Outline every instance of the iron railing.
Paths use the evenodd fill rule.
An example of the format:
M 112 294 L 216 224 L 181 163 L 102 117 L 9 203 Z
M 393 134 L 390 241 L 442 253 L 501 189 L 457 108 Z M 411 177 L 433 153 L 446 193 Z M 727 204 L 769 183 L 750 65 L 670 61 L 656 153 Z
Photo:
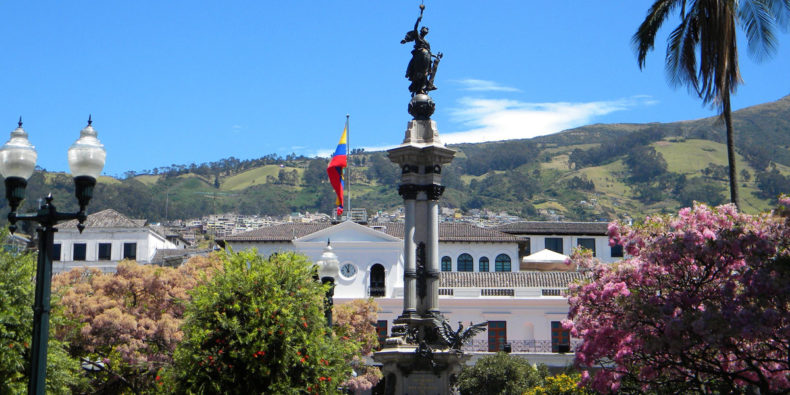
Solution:
M 554 347 L 551 340 L 511 340 L 504 343 L 511 345 L 511 352 L 540 353 L 552 353 L 557 351 L 552 351 Z M 489 342 L 486 340 L 477 340 L 475 339 L 463 346 L 463 351 L 474 352 L 489 352 Z M 581 343 L 581 339 L 572 339 L 568 347 L 568 353 L 573 353 Z

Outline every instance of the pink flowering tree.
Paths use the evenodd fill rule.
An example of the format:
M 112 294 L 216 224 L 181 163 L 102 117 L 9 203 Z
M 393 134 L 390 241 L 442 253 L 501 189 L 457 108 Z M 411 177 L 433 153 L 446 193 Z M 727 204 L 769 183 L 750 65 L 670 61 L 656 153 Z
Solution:
M 118 264 L 116 273 L 107 274 L 94 269 L 79 268 L 53 277 L 53 293 L 60 297 L 59 306 L 63 311 L 64 319 L 53 323 L 54 338 L 68 342 L 71 355 L 93 365 L 96 372 L 90 375 L 92 392 L 114 393 L 130 390 L 134 392 L 150 392 L 160 369 L 170 364 L 176 345 L 182 338 L 181 324 L 186 304 L 190 298 L 188 291 L 209 278 L 222 266 L 218 256 L 192 258 L 187 264 L 177 268 L 141 265 L 133 261 L 124 261 Z
M 359 346 L 358 354 L 354 356 L 350 363 L 356 375 L 341 384 L 355 394 L 370 390 L 380 381 L 383 376 L 379 368 L 366 365 L 361 357 L 372 355 L 373 350 L 379 345 L 378 336 L 374 325 L 380 308 L 374 299 L 357 299 L 341 305 L 334 305 L 334 329 L 338 336 L 350 338 L 357 342 Z
M 787 392 L 790 388 L 790 266 L 788 254 L 790 231 L 787 215 L 790 200 L 783 197 L 780 209 L 772 213 L 755 216 L 738 213 L 733 205 L 711 208 L 701 204 L 681 210 L 677 216 L 648 217 L 642 225 L 632 227 L 613 223 L 609 228 L 610 244 L 622 244 L 629 255 L 628 259 L 612 265 L 598 263 L 589 254 L 577 253 L 570 259 L 588 270 L 588 280 L 569 286 L 570 313 L 563 325 L 584 342 L 575 353 L 579 366 L 601 368 L 591 377 L 585 373 L 584 381 L 600 392 L 660 390 L 675 392 L 708 392 L 759 389 L 760 393 Z

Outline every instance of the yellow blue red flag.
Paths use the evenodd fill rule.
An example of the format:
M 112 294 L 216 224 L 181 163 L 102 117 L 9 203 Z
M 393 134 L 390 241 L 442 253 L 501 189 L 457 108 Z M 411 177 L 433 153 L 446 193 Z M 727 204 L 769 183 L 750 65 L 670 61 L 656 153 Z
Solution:
M 337 214 L 341 215 L 343 211 L 343 193 L 344 183 L 343 170 L 347 165 L 347 153 L 348 147 L 347 140 L 348 124 L 346 124 L 339 142 L 327 168 L 327 172 L 329 177 L 330 182 L 337 196 L 336 200 Z

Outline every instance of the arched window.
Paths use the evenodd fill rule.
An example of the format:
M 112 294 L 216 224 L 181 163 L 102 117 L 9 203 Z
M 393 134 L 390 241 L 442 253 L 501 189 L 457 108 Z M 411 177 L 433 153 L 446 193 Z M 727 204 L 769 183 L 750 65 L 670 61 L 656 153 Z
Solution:
M 505 254 L 501 254 L 496 257 L 495 262 L 495 272 L 511 272 L 511 260 L 509 256 Z
M 481 272 L 488 272 L 489 270 L 489 258 L 488 258 L 484 256 L 479 259 L 479 266 L 478 271 Z
M 385 296 L 386 291 L 385 284 L 385 270 L 382 265 L 377 263 L 372 266 L 370 270 L 370 279 L 369 296 L 374 297 L 381 297 Z
M 444 256 L 441 260 L 441 271 L 445 272 L 449 272 L 452 271 L 452 262 L 450 257 L 448 256 Z
M 457 263 L 457 271 L 462 272 L 470 272 L 474 271 L 473 266 L 473 260 L 472 256 L 466 253 L 462 253 L 458 258 Z

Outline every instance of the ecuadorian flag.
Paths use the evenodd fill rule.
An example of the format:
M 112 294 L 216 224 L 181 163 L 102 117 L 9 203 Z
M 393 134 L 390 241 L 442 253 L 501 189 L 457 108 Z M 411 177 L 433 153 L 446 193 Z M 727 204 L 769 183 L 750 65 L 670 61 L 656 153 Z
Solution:
M 328 177 L 333 188 L 336 193 L 337 199 L 336 197 L 337 214 L 341 215 L 343 211 L 343 193 L 344 183 L 343 170 L 347 165 L 347 134 L 348 128 L 347 124 L 344 128 L 341 138 L 327 168 Z

